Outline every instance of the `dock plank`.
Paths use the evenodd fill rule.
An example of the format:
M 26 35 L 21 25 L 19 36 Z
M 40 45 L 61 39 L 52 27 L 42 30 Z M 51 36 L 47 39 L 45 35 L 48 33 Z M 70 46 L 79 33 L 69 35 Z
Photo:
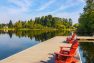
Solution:
M 83 40 L 94 40 L 94 36 L 77 36 L 78 39 Z

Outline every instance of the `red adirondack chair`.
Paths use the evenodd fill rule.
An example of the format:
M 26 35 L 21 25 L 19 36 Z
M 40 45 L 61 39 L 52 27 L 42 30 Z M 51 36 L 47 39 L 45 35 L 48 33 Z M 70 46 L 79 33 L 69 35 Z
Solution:
M 78 48 L 78 45 L 79 45 L 78 41 L 76 40 L 73 43 L 71 47 L 70 50 L 63 50 L 63 48 L 69 48 L 69 47 L 61 47 L 59 52 L 55 52 L 55 58 L 57 63 L 61 62 L 60 63 L 63 63 L 64 62 L 65 63 L 73 61 L 73 59 L 72 60 L 69 58 L 74 57 L 76 53 L 76 50 Z M 62 62 L 61 60 L 63 60 Z M 66 59 L 67 59 L 67 60 Z M 65 60 L 66 60 L 66 61 Z
M 72 33 L 74 34 L 69 38 L 66 39 L 67 42 L 72 43 L 76 36 L 76 33 Z
M 75 58 L 73 57 L 69 57 L 64 60 L 61 59 L 55 60 L 55 63 L 75 63 L 79 61 Z
M 71 52 L 65 53 L 61 53 L 55 52 L 55 59 L 56 63 L 58 63 L 58 61 L 61 63 L 69 63 L 73 61 L 75 59 L 69 59 L 75 56 L 77 48 L 74 48 L 69 51 Z
M 74 41 L 71 46 L 72 47 L 65 47 L 61 46 L 60 48 L 60 52 L 58 53 L 63 53 L 61 52 L 65 53 L 63 52 L 69 52 L 71 49 L 76 48 L 79 46 L 79 42 L 76 40 L 74 40 Z M 64 48 L 70 48 L 70 50 L 64 50 Z
M 73 56 L 74 56 L 76 52 L 76 49 L 79 47 L 74 47 L 76 48 L 71 48 L 70 51 L 67 51 L 65 50 L 61 52 L 55 52 L 57 58 L 63 57 L 62 58 L 65 56 L 66 57 L 70 56 L 68 57 Z

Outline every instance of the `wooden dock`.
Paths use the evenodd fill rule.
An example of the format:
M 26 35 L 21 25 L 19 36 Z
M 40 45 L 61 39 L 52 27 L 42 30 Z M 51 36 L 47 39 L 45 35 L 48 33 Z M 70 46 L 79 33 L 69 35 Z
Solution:
M 77 39 L 82 40 L 94 40 L 94 36 L 77 36 Z
M 79 36 L 76 38 L 80 41 L 78 42 L 94 42 L 94 35 L 93 37 L 89 36 Z
M 0 63 L 54 63 L 54 52 L 59 51 L 60 48 L 58 47 L 63 46 L 71 46 L 71 44 L 65 43 L 63 42 L 67 39 L 66 38 L 65 36 L 57 36 L 55 37 L 50 39 L 40 43 L 41 44 L 38 44 L 23 51 L 13 55 L 7 58 L 0 61 Z M 76 56 L 75 57 L 80 61 L 78 63 L 81 63 L 80 60 L 80 57 L 78 52 Z

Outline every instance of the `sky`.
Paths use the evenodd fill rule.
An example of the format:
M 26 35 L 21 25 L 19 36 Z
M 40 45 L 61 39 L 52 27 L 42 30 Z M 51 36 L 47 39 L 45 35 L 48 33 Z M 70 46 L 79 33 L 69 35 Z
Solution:
M 15 22 L 19 20 L 24 20 L 22 21 L 28 20 L 32 18 L 33 20 L 35 17 L 39 17 L 47 15 L 52 15 L 56 17 L 65 18 L 72 18 L 73 22 L 76 23 L 78 22 L 78 18 L 79 18 L 81 12 L 82 14 L 83 10 L 83 9 L 85 5 L 85 1 L 83 0 L 0 0 L 0 23 L 8 23 L 11 19 L 14 23 Z

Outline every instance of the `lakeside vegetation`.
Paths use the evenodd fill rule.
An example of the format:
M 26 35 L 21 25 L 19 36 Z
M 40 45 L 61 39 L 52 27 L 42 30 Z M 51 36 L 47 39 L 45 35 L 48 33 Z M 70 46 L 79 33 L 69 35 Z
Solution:
M 25 21 L 20 20 L 14 23 L 13 22 L 12 20 L 8 21 L 10 22 L 6 24 L 4 23 L 0 23 L 0 30 L 78 30 L 76 31 L 80 34 L 89 35 L 87 34 L 92 35 L 93 34 L 94 36 L 94 1 L 92 0 L 86 0 L 86 6 L 82 9 L 85 9 L 82 11 L 84 11 L 80 16 L 79 20 L 77 21 L 79 22 L 73 25 L 72 19 L 71 18 L 67 19 L 69 18 L 64 18 L 54 17 L 51 15 L 44 16 L 40 17 L 36 17 L 33 21 L 32 19 Z
M 62 30 L 66 29 L 64 30 L 70 29 L 74 29 L 72 25 L 72 20 L 70 17 L 69 19 L 65 18 L 54 17 L 51 15 L 47 15 L 49 16 L 36 17 L 35 20 L 29 19 L 31 20 L 26 21 L 22 21 L 20 20 L 15 23 L 11 22 L 13 21 L 11 19 L 10 22 L 7 24 L 0 24 L 0 30 L 6 29 L 7 30 L 57 30 L 60 29 L 60 30 L 64 29 Z
M 79 19 L 78 28 L 78 32 L 82 34 L 85 33 L 85 35 L 88 34 L 93 34 L 94 36 L 94 0 L 86 0 L 86 6 L 84 7 L 84 11 L 81 15 Z

